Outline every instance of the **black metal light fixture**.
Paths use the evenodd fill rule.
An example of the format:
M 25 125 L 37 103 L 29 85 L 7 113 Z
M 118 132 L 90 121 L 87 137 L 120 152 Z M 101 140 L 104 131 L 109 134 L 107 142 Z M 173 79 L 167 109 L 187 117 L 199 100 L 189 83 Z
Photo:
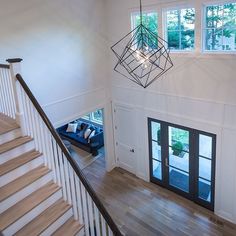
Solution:
M 132 81 L 145 88 L 151 84 L 157 79 L 169 70 L 173 65 L 171 58 L 170 59 L 168 44 L 165 40 L 161 38 L 155 33 L 148 29 L 143 23 L 142 2 L 140 1 L 140 24 L 133 30 L 125 36 L 114 45 L 111 48 L 114 53 L 118 59 L 118 61 L 114 69 L 114 70 L 127 78 Z

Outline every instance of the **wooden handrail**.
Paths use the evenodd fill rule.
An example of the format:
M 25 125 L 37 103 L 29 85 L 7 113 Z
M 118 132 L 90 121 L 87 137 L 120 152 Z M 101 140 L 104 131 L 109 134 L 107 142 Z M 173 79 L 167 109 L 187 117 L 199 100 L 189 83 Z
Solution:
M 82 183 L 97 207 L 107 223 L 115 236 L 122 236 L 121 232 L 120 231 L 108 212 L 105 208 L 103 204 L 97 196 L 90 184 L 88 182 L 86 178 L 78 165 L 73 159 L 71 155 L 65 146 L 56 130 L 55 129 L 47 116 L 38 102 L 25 82 L 20 74 L 17 74 L 16 77 L 19 82 L 31 101 L 37 111 L 54 138 L 64 154 Z
M 10 66 L 6 64 L 0 64 L 0 68 L 6 69 L 10 69 Z

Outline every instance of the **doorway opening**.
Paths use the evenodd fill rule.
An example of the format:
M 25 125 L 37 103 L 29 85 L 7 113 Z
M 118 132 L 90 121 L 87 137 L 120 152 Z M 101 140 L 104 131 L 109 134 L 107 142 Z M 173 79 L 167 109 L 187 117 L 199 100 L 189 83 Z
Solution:
M 72 156 L 82 170 L 90 165 L 94 162 L 99 158 L 105 161 L 104 135 L 104 109 L 98 109 L 85 115 L 73 121 L 58 128 L 57 130 L 65 145 L 66 145 Z
M 216 135 L 166 122 L 148 118 L 150 164 L 150 177 L 151 181 L 177 193 L 211 210 L 214 210 L 214 196 L 215 174 L 216 141 Z

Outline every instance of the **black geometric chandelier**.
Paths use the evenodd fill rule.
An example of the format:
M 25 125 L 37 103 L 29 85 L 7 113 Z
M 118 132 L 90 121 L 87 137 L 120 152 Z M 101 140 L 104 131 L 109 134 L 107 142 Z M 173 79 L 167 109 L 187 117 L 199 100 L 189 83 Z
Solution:
M 114 53 L 118 59 L 118 61 L 114 69 L 117 72 L 144 88 L 148 87 L 151 84 L 170 69 L 173 65 L 172 61 L 170 57 L 169 52 L 168 43 L 150 30 L 144 26 L 143 21 L 142 4 L 141 0 L 140 1 L 140 25 L 139 25 L 114 45 L 111 48 Z

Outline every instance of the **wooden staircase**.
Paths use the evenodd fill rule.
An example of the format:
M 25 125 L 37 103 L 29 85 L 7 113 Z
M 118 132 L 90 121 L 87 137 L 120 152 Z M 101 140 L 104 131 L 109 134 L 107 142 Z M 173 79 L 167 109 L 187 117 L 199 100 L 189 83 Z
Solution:
M 44 165 L 44 155 L 36 151 L 34 141 L 32 138 L 26 136 L 22 138 L 20 128 L 14 120 L 0 113 L 0 235 L 28 235 L 26 236 L 35 235 L 84 235 L 84 226 L 74 219 L 72 206 L 63 200 L 62 189 L 53 180 L 52 171 Z

